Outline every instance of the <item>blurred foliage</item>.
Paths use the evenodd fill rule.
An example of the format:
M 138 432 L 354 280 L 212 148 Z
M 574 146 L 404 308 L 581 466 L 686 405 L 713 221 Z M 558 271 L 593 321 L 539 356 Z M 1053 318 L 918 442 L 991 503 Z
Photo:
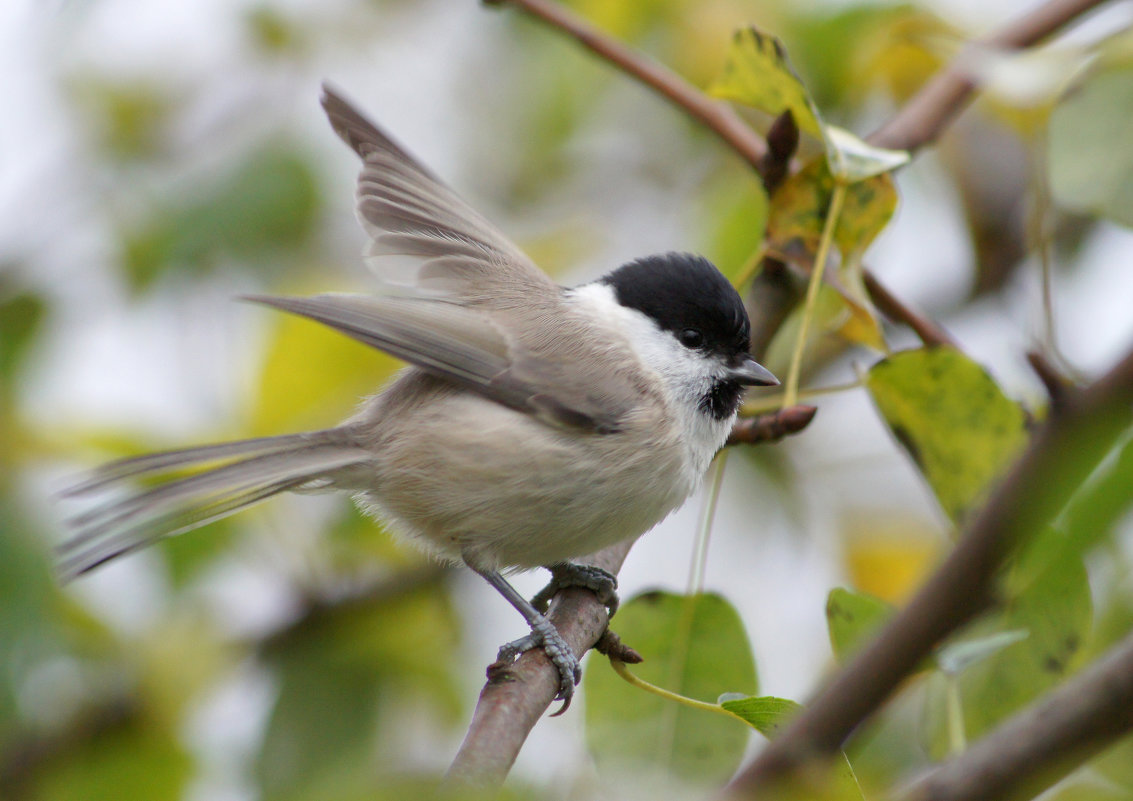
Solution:
M 748 737 L 742 726 L 699 709 L 686 708 L 642 692 L 631 692 L 613 672 L 590 665 L 584 677 L 587 743 L 600 771 L 613 780 L 645 773 L 692 785 L 717 786 L 738 768 Z M 721 597 L 710 594 L 681 596 L 657 591 L 638 596 L 623 604 L 616 617 L 619 635 L 649 657 L 633 671 L 650 683 L 691 698 L 713 703 L 722 693 L 754 694 L 757 688 L 756 669 L 742 621 L 733 607 Z
M 250 155 L 247 160 L 215 184 L 182 193 L 175 204 L 160 204 L 148 221 L 126 237 L 123 267 L 132 287 L 144 290 L 165 271 L 174 270 L 183 273 L 203 273 L 232 262 L 265 269 L 273 267 L 272 257 L 301 247 L 311 234 L 320 204 L 314 174 L 308 159 L 288 146 L 269 143 Z
M 190 736 L 202 709 L 230 690 L 239 670 L 254 667 L 266 700 L 242 712 L 247 733 L 219 769 L 233 772 L 238 793 L 269 800 L 538 797 L 542 788 L 511 786 L 500 795 L 444 788 L 432 767 L 445 764 L 472 702 L 468 677 L 482 669 L 462 652 L 461 616 L 450 599 L 447 571 L 395 543 L 377 524 L 346 503 L 300 521 L 320 529 L 318 554 L 300 537 L 285 537 L 286 515 L 247 514 L 164 544 L 120 581 L 59 589 L 50 570 L 57 525 L 35 501 L 63 436 L 84 460 L 170 446 L 139 430 L 61 420 L 54 431 L 37 431 L 30 421 L 44 389 L 35 380 L 67 325 L 92 325 L 104 301 L 98 282 L 81 283 L 78 314 L 58 288 L 60 268 L 33 245 L 0 250 L 0 799 L 201 798 L 218 759 L 202 753 Z M 793 173 L 769 196 L 752 173 L 688 121 L 558 34 L 506 11 L 482 44 L 431 57 L 464 59 L 451 97 L 429 101 L 487 109 L 475 124 L 453 122 L 471 154 L 493 156 L 481 170 L 496 202 L 541 223 L 523 242 L 549 268 L 576 264 L 596 252 L 594 220 L 564 217 L 559 200 L 581 205 L 575 159 L 615 128 L 628 144 L 633 167 L 615 178 L 672 193 L 696 242 L 735 281 L 748 278 L 768 251 L 804 278 L 811 271 L 834 178 L 821 153 L 840 147 L 827 120 L 864 135 L 885 111 L 907 101 L 972 35 L 935 12 L 915 4 L 854 2 L 835 8 L 759 0 L 571 0 L 568 6 L 702 86 L 750 106 L 743 113 L 764 127 L 785 107 L 814 140 L 804 143 Z M 244 48 L 221 63 L 206 46 L 194 62 L 138 70 L 99 61 L 60 32 L 45 47 L 63 65 L 44 71 L 77 145 L 65 167 L 75 206 L 84 209 L 75 226 L 71 200 L 41 215 L 76 241 L 97 239 L 107 255 L 70 269 L 108 274 L 132 290 L 110 313 L 130 316 L 170 289 L 179 297 L 219 281 L 279 292 L 327 291 L 329 266 L 342 260 L 342 220 L 327 220 L 324 192 L 348 197 L 351 187 L 324 185 L 327 131 L 292 130 L 269 86 L 335 70 L 347 60 L 368 65 L 376 47 L 432 49 L 428 37 L 409 41 L 406 20 L 428 13 L 427 4 L 361 0 L 331 8 L 259 3 L 231 9 L 209 37 Z M 931 760 L 962 748 L 1133 631 L 1133 576 L 1126 540 L 1133 500 L 1133 441 L 1128 432 L 1047 530 L 1035 533 L 999 583 L 1002 604 L 949 640 L 848 745 L 854 771 L 880 797 Z M 1131 144 L 1128 34 L 1073 55 L 1073 84 L 1063 92 L 1051 59 L 1001 59 L 1002 53 L 972 66 L 1000 88 L 939 143 L 933 203 L 967 223 L 977 295 L 1029 281 L 1026 256 L 1033 245 L 1052 246 L 1061 270 L 1075 270 L 1099 218 L 1129 225 Z M 946 348 L 904 351 L 879 361 L 864 349 L 849 352 L 865 361 L 864 385 L 889 429 L 956 526 L 971 516 L 1029 438 L 1029 416 L 974 359 Z M 726 708 L 769 737 L 799 705 L 789 699 L 749 695 L 759 691 L 750 645 L 740 613 L 720 596 L 650 593 L 625 603 L 614 627 L 647 661 L 634 671 L 653 683 Z M 602 661 L 592 657 L 583 681 L 586 737 L 603 778 L 629 766 L 630 779 L 675 788 L 716 786 L 739 764 L 751 732 L 736 720 L 678 706 L 624 685 Z M 325 426 L 347 416 L 398 362 L 301 319 L 250 312 L 265 321 L 246 399 L 213 416 L 216 434 L 265 435 Z M 925 532 L 894 524 L 895 510 L 855 511 L 844 549 L 851 589 L 833 589 L 825 616 L 835 661 L 844 661 L 892 615 L 937 555 Z M 866 299 L 860 282 L 864 251 L 891 220 L 904 179 L 885 174 L 854 184 L 835 232 L 837 265 L 818 291 L 807 366 L 814 369 L 860 346 L 883 348 L 890 335 Z M 1049 796 L 1059 800 L 1133 798 L 1132 746 L 1126 740 Z M 271 623 L 246 626 L 232 610 L 247 599 L 217 598 L 225 575 L 253 573 L 283 610 Z M 261 99 L 227 113 L 271 123 L 233 140 L 193 104 L 208 93 Z M 1054 224 L 1036 232 L 1033 225 L 1038 144 L 1050 174 Z M 776 338 L 767 361 L 777 370 L 804 314 L 795 307 Z M 979 310 L 931 297 L 923 301 L 935 315 L 956 321 Z M 665 177 L 677 161 L 700 165 L 697 181 L 675 187 Z M 98 3 L 67 19 L 97 40 Z M 552 798 L 583 795 L 561 786 L 559 765 L 547 768 Z M 1037 75 L 1048 94 L 1024 103 L 1018 88 Z M 782 505 L 806 505 L 787 483 Z M 39 190 L 18 197 L 35 209 Z
M 835 588 L 829 594 L 826 607 L 826 615 L 829 634 L 834 655 L 839 662 L 844 664 L 848 658 L 861 649 L 893 614 L 895 610 L 892 606 L 865 593 L 855 592 L 842 588 Z
M 1052 189 L 1058 201 L 1071 210 L 1099 215 L 1133 227 L 1133 158 L 1127 146 L 1129 139 L 1128 121 L 1133 114 L 1133 52 L 1120 61 L 1110 60 L 1093 71 L 1057 108 L 1050 123 L 1050 165 Z

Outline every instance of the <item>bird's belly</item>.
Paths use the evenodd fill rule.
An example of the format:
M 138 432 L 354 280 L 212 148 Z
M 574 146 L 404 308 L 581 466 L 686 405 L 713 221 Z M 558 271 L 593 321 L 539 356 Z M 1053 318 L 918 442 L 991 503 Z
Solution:
M 685 500 L 700 479 L 685 469 L 681 442 L 652 435 L 632 439 L 645 445 L 627 445 L 627 433 L 595 434 L 556 429 L 523 414 L 472 396 L 454 396 L 443 411 L 447 437 L 431 436 L 432 420 L 419 420 L 416 429 L 403 428 L 395 439 L 397 447 L 384 449 L 376 486 L 361 493 L 361 502 L 441 556 L 465 560 L 481 568 L 531 568 L 581 556 L 647 531 Z

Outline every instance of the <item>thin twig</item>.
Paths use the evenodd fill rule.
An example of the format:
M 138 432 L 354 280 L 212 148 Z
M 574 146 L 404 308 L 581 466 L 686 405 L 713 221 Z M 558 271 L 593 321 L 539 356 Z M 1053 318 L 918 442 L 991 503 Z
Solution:
M 893 149 L 915 150 L 936 140 L 970 101 L 977 87 L 975 80 L 961 58 L 935 76 L 892 118 L 868 138 L 872 144 Z M 983 46 L 999 49 L 1018 49 L 1035 45 L 1105 2 L 1107 0 L 1050 0 L 981 42 Z
M 765 142 L 745 123 L 728 103 L 710 97 L 668 69 L 614 38 L 602 32 L 562 6 L 548 0 L 487 0 L 490 5 L 512 5 L 573 38 L 588 49 L 667 98 L 722 139 L 760 174 L 767 149 Z
M 1133 728 L 1133 635 L 1129 637 L 1035 705 L 1021 711 L 956 758 L 936 768 L 899 795 L 899 801 L 1006 801 L 1034 797 Z
M 856 727 L 880 706 L 901 681 L 925 658 L 939 641 L 994 603 L 997 571 L 1016 546 L 1050 521 L 1133 421 L 1133 354 L 1132 350 L 1100 380 L 1075 394 L 1068 394 L 1034 436 L 1028 448 L 969 525 L 954 551 L 911 601 L 857 657 L 831 681 L 781 735 L 735 778 L 728 791 L 736 798 L 754 798 L 774 780 L 784 778 L 811 759 L 834 756 Z
M 726 445 L 751 444 L 774 442 L 787 436 L 801 431 L 809 425 L 817 411 L 816 407 L 808 405 L 795 405 L 764 414 L 738 420 L 729 436 Z
M 957 347 L 957 343 L 946 330 L 932 319 L 921 314 L 903 302 L 878 280 L 870 270 L 864 270 L 863 275 L 865 288 L 879 311 L 890 319 L 903 322 L 911 328 L 926 346 L 934 346 L 945 345 Z

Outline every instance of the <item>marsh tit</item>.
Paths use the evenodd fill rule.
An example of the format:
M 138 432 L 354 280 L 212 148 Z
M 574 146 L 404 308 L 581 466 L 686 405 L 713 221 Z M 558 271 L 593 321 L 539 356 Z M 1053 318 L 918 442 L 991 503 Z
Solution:
M 306 298 L 252 297 L 255 302 L 312 319 L 411 364 L 346 422 L 327 430 L 231 442 L 126 459 L 101 466 L 66 494 L 84 497 L 143 478 L 146 488 L 70 519 L 73 536 L 61 547 L 60 570 L 68 579 L 166 536 L 185 532 L 285 491 L 322 489 L 349 492 L 361 507 L 442 559 L 462 562 L 485 578 L 525 617 L 532 633 L 500 649 L 505 663 L 526 649 L 543 648 L 560 673 L 559 697 L 568 703 L 581 674 L 576 657 L 547 618 L 508 583 L 501 572 L 548 566 L 558 586 L 577 584 L 593 588 L 611 609 L 616 602 L 614 576 L 569 561 L 626 539 L 638 537 L 687 500 L 732 428 L 745 387 L 779 383 L 749 355 L 749 320 L 738 293 L 709 261 L 691 254 L 669 253 L 631 261 L 593 282 L 568 289 L 556 284 L 490 223 L 334 91 L 325 87 L 322 104 L 335 131 L 363 161 L 356 192 L 356 212 L 370 239 L 365 259 L 384 286 L 378 295 L 325 294 Z M 153 480 L 188 468 L 204 470 L 155 484 Z

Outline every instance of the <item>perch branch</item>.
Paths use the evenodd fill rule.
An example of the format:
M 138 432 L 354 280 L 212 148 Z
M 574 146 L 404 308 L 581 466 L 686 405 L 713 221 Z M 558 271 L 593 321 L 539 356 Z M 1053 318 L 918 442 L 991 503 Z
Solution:
M 448 772 L 449 781 L 475 786 L 494 787 L 502 783 L 531 730 L 553 701 L 558 691 L 558 671 L 541 649 L 525 652 L 510 668 L 493 672 L 493 678 L 482 690 L 466 736 Z M 579 659 L 599 641 L 606 629 L 608 621 L 606 609 L 592 591 L 576 588 L 570 588 L 557 593 L 547 615 Z M 582 560 L 617 574 L 633 543 L 629 541 L 615 545 Z
M 555 670 L 540 651 L 527 653 L 497 681 L 484 687 L 467 735 L 448 773 L 451 780 L 492 786 L 503 780 L 535 722 L 547 710 L 555 694 Z M 726 104 L 711 98 L 667 69 L 593 27 L 563 7 L 548 0 L 486 0 L 493 5 L 509 4 L 567 35 L 629 75 L 644 83 L 715 133 L 761 175 L 778 159 L 767 159 L 768 145 Z M 599 639 L 606 625 L 605 610 L 591 592 L 569 589 L 556 597 L 549 614 L 579 656 Z M 929 99 L 913 99 L 914 108 L 898 114 L 890 125 L 875 134 L 875 142 L 897 141 L 898 134 L 913 143 L 912 131 L 922 131 L 919 145 L 930 141 L 923 132 L 938 135 L 964 104 L 938 89 L 928 92 Z M 1022 46 L 1052 33 L 1099 2 L 1068 3 L 1064 0 L 1053 0 L 1018 22 L 1013 28 L 992 41 Z M 842 720 L 823 721 L 825 737 L 810 739 L 807 725 L 790 739 L 783 752 L 819 750 L 835 739 L 839 744 L 846 734 L 885 697 L 896 678 L 880 682 L 872 700 Z M 886 304 L 873 297 L 887 314 L 908 324 L 922 336 L 938 328 L 900 303 Z M 626 543 L 595 555 L 594 562 L 616 573 L 632 544 Z M 757 776 L 770 764 L 765 759 L 750 766 L 735 787 L 742 790 L 745 775 Z M 924 639 L 916 632 L 898 631 L 896 647 L 910 650 L 900 641 L 911 636 L 915 645 Z M 876 277 L 871 275 L 872 295 L 888 295 Z M 1060 414 L 1045 427 L 1059 435 Z M 964 558 L 978 563 L 987 556 L 977 550 Z M 950 104 L 946 115 L 933 110 L 933 102 Z M 966 599 L 970 615 L 978 608 L 975 597 Z M 933 127 L 919 123 L 922 118 L 942 120 Z M 931 333 L 939 342 L 945 335 Z
M 1117 437 L 1133 423 L 1133 354 L 1132 350 L 1100 380 L 1076 393 L 1067 393 L 978 514 L 970 522 L 956 548 L 911 601 L 817 696 L 777 739 L 736 776 L 728 791 L 736 798 L 757 797 L 759 789 L 791 773 L 812 759 L 834 755 L 856 727 L 883 703 L 896 686 L 930 653 L 933 646 L 994 602 L 997 571 L 1015 546 L 1056 516 L 1074 490 L 1104 457 Z
M 1034 797 L 1133 728 L 1133 635 L 1127 638 L 1037 704 L 1024 709 L 954 759 L 934 769 L 898 796 L 898 801 L 1006 801 Z

